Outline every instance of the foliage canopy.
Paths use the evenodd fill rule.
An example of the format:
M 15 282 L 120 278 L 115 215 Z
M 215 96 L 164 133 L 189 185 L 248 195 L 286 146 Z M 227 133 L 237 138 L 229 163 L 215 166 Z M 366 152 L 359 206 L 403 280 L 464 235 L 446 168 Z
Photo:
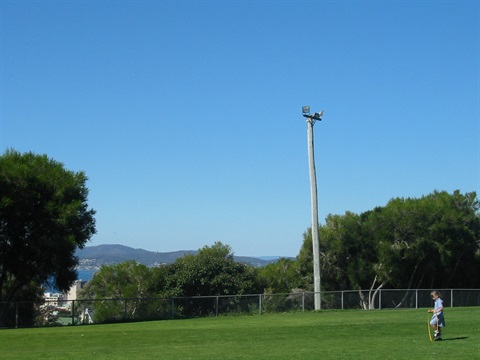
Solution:
M 378 290 L 383 287 L 408 289 L 413 288 L 471 288 L 480 287 L 480 277 L 471 275 L 480 273 L 480 229 L 479 202 L 474 192 L 463 194 L 456 190 L 451 194 L 444 191 L 435 191 L 431 194 L 418 198 L 394 198 L 384 206 L 359 214 L 347 212 L 343 215 L 328 215 L 325 225 L 320 226 L 320 239 L 322 283 L 325 290 L 366 289 Z M 302 271 L 309 277 L 309 284 L 313 281 L 310 276 L 312 263 L 312 243 L 309 231 L 304 234 L 304 241 L 298 257 Z
M 85 286 L 81 293 L 81 299 L 87 300 L 113 299 L 129 298 L 129 307 L 126 311 L 121 305 L 110 302 L 106 302 L 96 306 L 95 321 L 119 321 L 128 310 L 128 317 L 132 318 L 141 311 L 160 311 L 155 308 L 160 302 L 149 303 L 147 298 L 179 298 L 221 295 L 238 295 L 252 293 L 258 293 L 259 289 L 256 279 L 256 270 L 252 267 L 235 261 L 229 246 L 217 242 L 211 247 L 205 246 L 194 255 L 187 255 L 178 259 L 173 263 L 151 268 L 133 261 L 128 261 L 112 265 L 104 265 Z M 203 315 L 209 312 L 211 301 L 199 299 L 195 302 L 185 301 L 181 307 L 183 311 L 198 315 Z
M 95 232 L 94 210 L 88 208 L 87 202 L 88 190 L 85 184 L 87 179 L 83 172 L 74 172 L 66 170 L 62 164 L 43 155 L 37 155 L 31 152 L 23 154 L 13 150 L 8 150 L 0 158 L 0 300 L 9 301 L 19 297 L 23 300 L 34 300 L 37 292 L 31 290 L 46 284 L 53 286 L 61 291 L 66 291 L 76 279 L 76 271 L 77 259 L 75 255 L 76 248 L 83 248 L 85 244 Z

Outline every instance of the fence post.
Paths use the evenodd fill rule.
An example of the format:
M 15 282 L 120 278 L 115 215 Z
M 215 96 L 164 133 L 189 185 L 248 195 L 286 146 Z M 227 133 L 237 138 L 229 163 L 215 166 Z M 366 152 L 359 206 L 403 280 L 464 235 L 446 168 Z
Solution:
M 379 292 L 379 308 L 381 311 L 382 306 L 381 308 L 382 298 L 382 289 L 380 289 Z
M 215 307 L 216 317 L 218 317 L 218 312 L 219 300 L 219 296 L 216 296 L 216 300 Z
M 259 294 L 259 315 L 263 314 L 262 313 L 262 294 Z
M 15 305 L 15 327 L 18 328 L 18 323 L 19 319 L 18 312 L 18 302 L 16 302 Z
M 416 289 L 415 292 L 415 308 L 418 309 L 418 289 Z
M 305 292 L 302 292 L 302 312 L 306 311 L 305 310 Z
M 72 314 L 72 325 L 75 325 L 75 300 L 72 300 L 71 312 Z
M 452 308 L 453 306 L 453 289 L 451 289 L 451 302 L 450 303 Z
M 341 309 L 344 310 L 344 291 L 341 291 Z

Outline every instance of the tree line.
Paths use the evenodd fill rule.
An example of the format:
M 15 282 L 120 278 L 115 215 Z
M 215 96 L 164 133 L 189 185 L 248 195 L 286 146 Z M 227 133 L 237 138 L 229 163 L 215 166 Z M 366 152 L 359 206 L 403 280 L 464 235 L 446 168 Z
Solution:
M 379 288 L 480 288 L 480 228 L 479 201 L 475 192 L 457 192 L 435 191 L 420 198 L 394 198 L 385 205 L 359 214 L 347 211 L 342 215 L 328 215 L 323 225 L 319 225 L 321 277 L 322 291 L 333 290 L 371 289 L 368 298 L 362 298 L 364 308 L 371 306 Z M 45 285 L 53 286 L 60 291 L 67 291 L 76 279 L 75 267 L 78 263 L 74 250 L 82 248 L 95 232 L 95 211 L 87 206 L 86 173 L 69 171 L 60 163 L 45 156 L 8 150 L 0 158 L 0 325 L 13 320 L 8 303 L 13 301 L 40 300 Z M 198 253 L 177 259 L 174 263 L 152 268 L 130 261 L 101 268 L 87 284 L 81 296 L 85 299 L 145 297 L 180 297 L 214 295 L 268 294 L 301 291 L 313 291 L 313 258 L 311 228 L 303 233 L 303 242 L 296 259 L 283 258 L 262 268 L 257 268 L 235 261 L 231 247 L 220 242 L 200 249 Z
M 370 289 L 368 297 L 360 290 L 361 308 L 372 308 L 379 290 L 383 288 L 396 289 L 409 289 L 480 288 L 480 233 L 479 202 L 475 193 L 436 191 L 420 198 L 394 198 L 384 206 L 359 214 L 348 212 L 342 215 L 328 215 L 324 225 L 319 226 L 322 291 L 359 290 Z M 198 255 L 189 255 L 179 259 L 174 263 L 151 269 L 133 262 L 129 262 L 103 267 L 86 286 L 82 298 L 136 297 L 181 297 L 221 295 L 268 294 L 313 291 L 313 254 L 311 232 L 309 228 L 303 235 L 303 244 L 296 259 L 283 258 L 274 263 L 258 268 L 235 262 L 230 247 L 219 242 L 199 250 Z M 141 269 L 143 281 L 143 290 L 131 286 L 137 282 L 127 275 L 129 270 L 132 274 Z
M 343 215 L 328 215 L 325 224 L 319 228 L 322 282 L 326 290 L 361 289 L 371 289 L 370 298 L 365 300 L 365 307 L 370 307 L 379 289 L 384 288 L 399 288 L 403 289 L 422 288 L 480 288 L 480 229 L 479 202 L 475 192 L 463 193 L 457 190 L 450 194 L 445 191 L 436 191 L 420 198 L 394 198 L 384 206 L 359 214 L 347 212 Z M 301 272 L 307 274 L 312 258 L 311 246 L 312 242 L 309 232 L 304 234 L 304 241 L 297 259 L 301 265 Z

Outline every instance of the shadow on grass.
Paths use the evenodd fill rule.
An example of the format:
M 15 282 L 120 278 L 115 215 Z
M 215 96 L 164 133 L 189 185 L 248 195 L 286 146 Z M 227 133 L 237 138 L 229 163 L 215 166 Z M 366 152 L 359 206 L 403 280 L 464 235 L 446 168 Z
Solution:
M 463 337 L 449 338 L 445 338 L 441 341 L 447 341 L 460 340 L 464 340 L 469 338 L 465 336 Z

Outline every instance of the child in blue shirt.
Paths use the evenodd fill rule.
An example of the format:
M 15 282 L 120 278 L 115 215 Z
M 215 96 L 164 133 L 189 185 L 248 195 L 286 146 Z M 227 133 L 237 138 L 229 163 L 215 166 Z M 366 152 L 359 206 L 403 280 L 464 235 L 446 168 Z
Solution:
M 441 334 L 441 330 L 445 325 L 445 321 L 443 313 L 443 301 L 440 296 L 441 296 L 439 291 L 431 291 L 431 295 L 434 302 L 434 309 L 429 310 L 428 312 L 433 313 L 432 317 L 430 321 L 430 325 L 435 331 L 435 340 L 442 340 Z

